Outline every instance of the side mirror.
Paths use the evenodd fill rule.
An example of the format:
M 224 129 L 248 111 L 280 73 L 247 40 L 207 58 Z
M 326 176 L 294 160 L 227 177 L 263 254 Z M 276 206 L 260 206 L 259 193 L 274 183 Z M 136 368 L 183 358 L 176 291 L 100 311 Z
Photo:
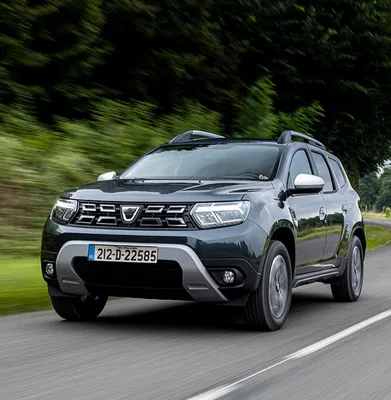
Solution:
M 294 182 L 294 189 L 290 189 L 290 193 L 295 194 L 308 193 L 308 194 L 321 192 L 323 190 L 325 183 L 321 177 L 313 175 L 307 174 L 299 174 L 296 178 Z
M 112 171 L 111 172 L 107 172 L 100 175 L 99 176 L 97 179 L 97 181 L 106 181 L 114 179 L 117 175 L 116 172 Z

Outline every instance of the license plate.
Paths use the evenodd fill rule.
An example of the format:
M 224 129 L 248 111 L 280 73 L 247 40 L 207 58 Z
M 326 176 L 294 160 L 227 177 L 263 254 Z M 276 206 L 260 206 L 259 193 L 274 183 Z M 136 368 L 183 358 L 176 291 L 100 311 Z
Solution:
M 114 245 L 89 245 L 88 258 L 89 261 L 121 262 L 136 263 L 157 263 L 158 259 L 158 248 L 154 247 L 125 246 Z

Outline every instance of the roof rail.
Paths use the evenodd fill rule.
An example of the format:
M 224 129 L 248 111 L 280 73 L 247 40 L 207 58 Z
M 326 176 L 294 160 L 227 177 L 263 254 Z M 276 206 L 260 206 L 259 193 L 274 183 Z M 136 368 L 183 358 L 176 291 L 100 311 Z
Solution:
M 199 137 L 214 139 L 221 138 L 225 139 L 225 137 L 220 135 L 217 135 L 212 133 L 201 131 L 193 130 L 191 131 L 187 131 L 180 134 L 175 137 L 170 141 L 169 140 L 169 144 L 178 143 L 189 141 L 190 138 L 194 136 L 201 136 Z
M 292 137 L 299 137 L 303 139 L 308 143 L 315 146 L 322 148 L 324 150 L 326 150 L 326 146 L 324 144 L 317 140 L 307 135 L 298 132 L 292 131 L 284 131 L 279 138 L 278 143 L 280 144 L 284 144 L 290 142 L 292 139 Z

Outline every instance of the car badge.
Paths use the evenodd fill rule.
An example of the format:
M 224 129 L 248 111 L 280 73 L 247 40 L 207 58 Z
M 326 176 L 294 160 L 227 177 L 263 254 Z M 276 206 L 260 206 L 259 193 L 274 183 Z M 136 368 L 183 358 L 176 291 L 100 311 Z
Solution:
M 137 218 L 142 208 L 142 206 L 137 206 L 133 205 L 129 206 L 125 205 L 121 205 L 120 208 L 122 221 L 126 224 L 132 224 Z

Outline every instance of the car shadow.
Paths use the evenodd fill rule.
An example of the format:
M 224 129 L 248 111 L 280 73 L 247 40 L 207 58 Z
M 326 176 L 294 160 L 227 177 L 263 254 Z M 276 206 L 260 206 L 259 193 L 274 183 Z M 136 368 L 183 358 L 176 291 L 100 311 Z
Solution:
M 95 321 L 86 324 L 91 324 L 98 325 L 101 329 L 121 330 L 130 328 L 140 330 L 165 330 L 174 331 L 187 330 L 196 331 L 233 331 L 252 332 L 244 326 L 243 312 L 242 308 L 200 304 L 191 302 L 187 303 L 182 302 L 177 304 L 141 310 L 134 310 L 124 311 L 124 303 L 122 303 L 121 311 L 116 315 L 114 306 L 109 314 L 104 314 Z M 292 299 L 292 303 L 289 316 L 289 320 L 305 316 L 306 313 L 321 313 L 324 308 L 330 307 L 330 303 L 336 304 L 331 295 L 321 294 L 294 293 Z

